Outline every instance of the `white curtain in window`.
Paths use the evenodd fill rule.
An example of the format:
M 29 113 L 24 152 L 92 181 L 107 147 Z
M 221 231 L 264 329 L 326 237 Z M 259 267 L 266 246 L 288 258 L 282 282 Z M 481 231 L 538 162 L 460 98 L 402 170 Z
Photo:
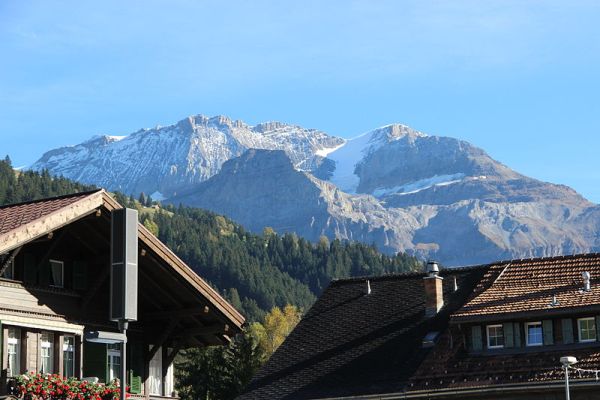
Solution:
M 171 363 L 168 367 L 167 372 L 165 378 L 165 395 L 167 396 L 171 396 L 171 395 L 174 390 L 174 374 L 173 363 Z
M 8 329 L 8 340 L 7 338 L 8 347 L 7 345 L 8 361 L 7 376 L 11 377 L 20 374 L 20 330 L 12 328 Z
M 54 372 L 53 369 L 54 364 L 53 361 L 53 345 L 54 335 L 51 333 L 45 332 L 41 334 L 40 349 L 41 363 L 40 372 L 48 374 L 52 374 Z
M 158 350 L 150 361 L 149 366 L 149 388 L 150 394 L 155 395 L 162 395 L 162 350 L 160 347 Z M 150 346 L 150 350 L 151 348 L 154 346 Z
M 50 260 L 51 267 L 52 285 L 55 286 L 59 287 L 63 287 L 63 263 L 59 261 Z

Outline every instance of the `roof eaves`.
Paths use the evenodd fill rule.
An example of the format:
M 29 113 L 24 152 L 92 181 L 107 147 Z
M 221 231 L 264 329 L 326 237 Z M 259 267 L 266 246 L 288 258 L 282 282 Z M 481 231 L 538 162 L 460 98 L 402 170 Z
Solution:
M 0 236 L 0 253 L 4 253 L 20 246 L 21 245 L 45 235 L 62 227 L 93 212 L 103 204 L 103 190 L 97 190 L 86 194 L 78 193 L 82 198 L 55 211 L 20 226 L 1 235 Z M 62 199 L 70 196 L 61 196 Z
M 555 309 L 551 308 L 545 309 L 521 311 L 517 312 L 498 313 L 488 314 L 464 315 L 453 315 L 449 318 L 452 324 L 478 322 L 505 321 L 515 319 L 528 318 L 533 317 L 533 318 L 553 316 L 559 316 L 570 315 L 575 313 L 600 312 L 600 304 L 596 304 L 594 305 L 572 307 L 567 307 Z

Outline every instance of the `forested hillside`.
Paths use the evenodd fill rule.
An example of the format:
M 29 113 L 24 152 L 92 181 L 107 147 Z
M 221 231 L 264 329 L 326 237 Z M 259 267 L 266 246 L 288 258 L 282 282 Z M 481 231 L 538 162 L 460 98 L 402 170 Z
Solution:
M 260 320 L 264 314 L 275 306 L 295 305 L 306 310 L 332 279 L 344 277 L 402 272 L 421 268 L 421 263 L 415 258 L 400 254 L 392 257 L 380 254 L 374 247 L 358 243 L 348 243 L 335 240 L 330 242 L 324 237 L 316 245 L 293 234 L 279 235 L 267 228 L 262 235 L 251 234 L 241 226 L 222 216 L 202 210 L 188 207 L 143 207 L 142 203 L 150 205 L 150 200 L 141 195 L 140 202 L 118 193 L 115 198 L 123 205 L 140 209 L 140 220 L 199 274 L 217 288 L 251 321 Z M 9 160 L 0 161 L 0 204 L 5 204 L 93 189 L 63 178 L 52 178 L 47 171 L 14 173 Z

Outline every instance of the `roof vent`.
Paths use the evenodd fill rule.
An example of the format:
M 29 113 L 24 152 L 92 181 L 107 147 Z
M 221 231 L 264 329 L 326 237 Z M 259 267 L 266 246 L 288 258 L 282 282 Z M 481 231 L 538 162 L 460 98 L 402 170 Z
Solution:
M 584 291 L 588 292 L 591 290 L 590 283 L 590 273 L 587 271 L 586 271 L 582 273 L 584 287 L 583 288 Z
M 560 303 L 556 297 L 555 293 L 550 303 L 549 304 L 550 307 L 555 307 L 560 305 Z
M 453 290 L 454 292 L 458 291 L 458 287 L 457 278 L 458 277 L 454 276 L 453 283 Z
M 371 292 L 370 280 L 366 280 L 366 294 L 369 295 L 370 295 L 372 291 Z

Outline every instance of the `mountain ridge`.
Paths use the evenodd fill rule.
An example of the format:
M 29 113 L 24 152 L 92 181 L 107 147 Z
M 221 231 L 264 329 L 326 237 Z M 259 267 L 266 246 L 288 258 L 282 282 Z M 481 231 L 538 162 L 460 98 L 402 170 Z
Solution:
M 498 259 L 553 255 L 598 250 L 600 233 L 600 207 L 588 201 L 571 188 L 544 182 L 524 176 L 490 157 L 485 151 L 465 141 L 449 137 L 429 135 L 402 124 L 390 124 L 349 139 L 342 139 L 318 130 L 272 121 L 253 126 L 224 116 L 208 117 L 196 114 L 169 126 L 137 131 L 126 137 L 106 137 L 91 144 L 85 142 L 68 150 L 58 149 L 47 152 L 32 168 L 48 168 L 52 173 L 130 193 L 156 193 L 170 202 L 203 207 L 226 215 L 255 232 L 269 226 L 281 232 L 295 232 L 315 242 L 322 236 L 373 243 L 388 253 L 403 251 L 422 257 L 434 257 L 449 265 L 485 263 Z

